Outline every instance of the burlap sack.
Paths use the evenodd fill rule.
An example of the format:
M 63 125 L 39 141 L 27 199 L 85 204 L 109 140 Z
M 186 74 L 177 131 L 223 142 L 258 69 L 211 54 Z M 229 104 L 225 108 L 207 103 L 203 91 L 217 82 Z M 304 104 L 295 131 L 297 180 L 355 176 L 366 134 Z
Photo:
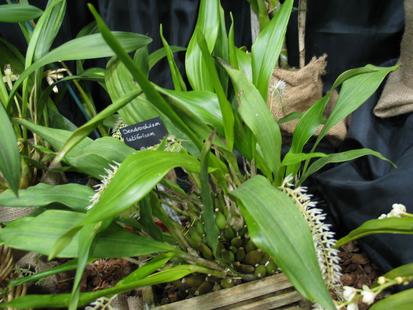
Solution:
M 326 55 L 319 58 L 314 58 L 303 68 L 296 70 L 287 70 L 278 68 L 274 70 L 269 91 L 269 106 L 275 118 L 278 119 L 282 118 L 293 112 L 304 112 L 313 105 L 316 101 L 322 97 L 323 83 L 320 77 L 325 73 L 326 63 Z M 347 133 L 345 122 L 343 121 L 334 126 L 329 132 L 328 135 L 338 140 L 343 140 Z M 299 120 L 293 120 L 288 122 L 280 124 L 281 129 L 287 133 L 292 134 Z M 336 100 L 331 100 L 326 113 L 330 111 Z M 317 135 L 320 132 L 321 126 L 317 131 Z
M 403 38 L 401 43 L 400 64 L 399 70 L 390 74 L 383 91 L 380 99 L 374 109 L 374 113 L 377 117 L 386 118 L 395 116 L 411 112 L 413 112 L 413 0 L 404 0 L 405 16 L 405 28 Z

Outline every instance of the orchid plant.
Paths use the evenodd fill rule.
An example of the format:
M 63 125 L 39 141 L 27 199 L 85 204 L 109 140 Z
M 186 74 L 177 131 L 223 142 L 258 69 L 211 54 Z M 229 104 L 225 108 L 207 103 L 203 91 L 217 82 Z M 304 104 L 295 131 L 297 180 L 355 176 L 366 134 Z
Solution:
M 371 149 L 361 149 L 332 154 L 319 153 L 316 148 L 329 129 L 356 109 L 376 90 L 388 73 L 397 69 L 371 66 L 349 70 L 338 77 L 331 90 L 299 118 L 290 149 L 285 155 L 281 154 L 282 140 L 278 123 L 291 119 L 274 119 L 267 104 L 270 79 L 279 57 L 293 4 L 293 0 L 286 0 L 259 34 L 250 51 L 235 46 L 233 22 L 227 31 L 225 14 L 218 0 L 201 0 L 197 23 L 185 53 L 186 82 L 175 62 L 174 53 L 184 49 L 170 46 L 160 31 L 163 48 L 160 52 L 148 53 L 146 36 L 111 32 L 93 6 L 89 6 L 100 32 L 92 35 L 98 43 L 82 38 L 75 39 L 47 53 L 23 71 L 7 95 L 7 102 L 16 98 L 30 75 L 41 67 L 54 62 L 116 55 L 108 63 L 100 80 L 112 100 L 110 105 L 74 131 L 43 126 L 22 117 L 13 121 L 45 140 L 56 152 L 47 172 L 50 176 L 60 172 L 62 166 L 89 176 L 92 182 L 99 183 L 95 194 L 88 185 L 71 184 L 53 185 L 42 183 L 18 191 L 18 197 L 9 189 L 0 194 L 0 206 L 23 206 L 28 203 L 39 207 L 39 214 L 17 220 L 0 229 L 0 242 L 8 247 L 41 253 L 52 259 L 57 257 L 70 258 L 68 262 L 44 273 L 13 280 L 9 285 L 14 286 L 56 273 L 75 269 L 76 273 L 71 294 L 45 295 L 27 295 L 0 306 L 17 308 L 68 307 L 74 309 L 103 297 L 110 297 L 140 287 L 186 279 L 193 273 L 216 278 L 222 288 L 235 283 L 259 278 L 280 268 L 303 296 L 327 309 L 336 309 L 329 290 L 339 288 L 339 272 L 332 234 L 323 222 L 324 216 L 301 186 L 307 178 L 328 164 L 341 162 L 368 155 L 388 160 Z M 98 291 L 80 292 L 80 284 L 85 267 L 97 258 L 132 257 L 146 262 L 113 287 Z M 170 135 L 158 145 L 145 150 L 136 151 L 122 142 L 116 132 L 124 124 L 131 125 L 158 116 L 162 119 Z M 162 56 L 167 57 L 174 89 L 161 88 L 148 79 L 149 71 Z M 117 120 L 113 135 L 92 139 L 87 136 L 111 117 Z M 324 111 L 333 91 L 341 88 L 336 106 L 328 118 L 324 119 Z M 321 130 L 309 153 L 304 153 L 304 147 L 320 126 Z M 176 167 L 185 172 L 181 180 L 172 175 Z M 0 157 L 3 167 L 14 158 Z M 69 47 L 76 47 L 76 52 L 66 53 Z M 50 1 L 49 7 L 65 1 Z M 67 208 L 49 208 L 56 204 Z M 0 169 L 7 181 L 9 175 Z M 135 50 L 133 57 L 128 54 Z

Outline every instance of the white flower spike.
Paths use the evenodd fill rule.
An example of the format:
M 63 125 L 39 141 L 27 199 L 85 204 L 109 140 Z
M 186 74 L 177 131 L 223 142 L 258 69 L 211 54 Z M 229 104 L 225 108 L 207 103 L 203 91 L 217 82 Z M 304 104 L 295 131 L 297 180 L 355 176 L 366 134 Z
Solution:
M 342 292 L 341 274 L 340 259 L 338 255 L 339 251 L 333 247 L 336 242 L 334 238 L 334 233 L 330 231 L 330 225 L 324 223 L 326 216 L 321 209 L 316 208 L 316 202 L 312 200 L 312 196 L 307 193 L 307 189 L 304 187 L 294 187 L 292 176 L 287 176 L 280 187 L 280 189 L 291 197 L 304 216 L 309 225 L 312 234 L 317 256 L 322 273 L 328 287 L 330 289 L 334 290 L 338 296 L 341 296 Z

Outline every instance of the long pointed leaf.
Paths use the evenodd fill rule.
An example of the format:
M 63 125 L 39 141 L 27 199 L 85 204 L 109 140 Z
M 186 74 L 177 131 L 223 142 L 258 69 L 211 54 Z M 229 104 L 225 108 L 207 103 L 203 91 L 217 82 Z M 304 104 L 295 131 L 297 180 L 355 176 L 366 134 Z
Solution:
M 413 305 L 413 289 L 407 289 L 403 291 L 395 294 L 393 294 L 383 299 L 372 305 L 369 309 L 372 310 L 386 310 L 391 309 L 404 310 L 408 310 L 412 309 Z
M 216 128 L 218 132 L 223 133 L 223 120 L 218 98 L 215 93 L 204 91 L 177 91 L 161 88 L 157 88 L 160 92 L 168 97 L 175 104 L 176 108 L 187 114 L 193 118 L 197 118 L 200 122 L 212 126 L 210 127 Z
M 186 90 L 186 86 L 178 67 L 176 64 L 173 53 L 168 43 L 165 38 L 164 39 L 162 24 L 160 30 L 160 35 L 162 43 L 164 47 L 166 54 L 170 70 L 172 79 L 174 86 L 175 90 Z
M 330 154 L 319 159 L 312 163 L 301 178 L 300 183 L 304 182 L 307 178 L 313 174 L 321 169 L 328 164 L 335 163 L 339 163 L 353 160 L 360 157 L 369 155 L 374 156 L 383 160 L 387 161 L 394 166 L 394 164 L 388 159 L 378 152 L 372 150 L 367 148 L 363 148 L 361 149 L 351 150 L 343 152 Z
M 53 247 L 61 235 L 78 223 L 85 219 L 86 214 L 69 211 L 55 210 L 49 210 L 44 212 L 36 217 L 25 217 L 11 222 L 4 227 L 0 229 L 0 239 L 2 243 L 9 247 L 38 253 L 49 256 L 52 252 Z M 175 252 L 176 248 L 168 244 L 153 240 L 153 239 L 139 236 L 114 225 L 104 232 L 98 235 L 95 241 L 91 257 L 96 258 L 112 258 L 129 257 L 167 252 Z M 79 234 L 77 234 L 70 243 L 59 255 L 59 257 L 74 258 L 78 257 L 78 244 Z
M 297 207 L 289 196 L 272 186 L 264 176 L 256 176 L 243 184 L 237 189 L 231 193 L 241 204 L 241 212 L 246 220 L 249 234 L 256 245 L 272 257 L 300 293 L 306 298 L 321 305 L 326 309 L 336 309 L 324 283 L 318 262 L 311 233 L 307 223 Z
M 3 104 L 0 104 L 0 129 L 2 137 L 0 140 L 0 172 L 8 183 L 10 188 L 12 189 L 15 194 L 17 194 L 19 186 L 20 180 L 20 155 L 17 144 L 17 139 L 14 130 L 4 107 Z
M 94 301 L 100 297 L 106 296 L 110 296 L 121 293 L 126 292 L 139 287 L 149 286 L 164 283 L 176 281 L 192 273 L 196 273 L 196 272 L 209 274 L 210 270 L 198 266 L 190 265 L 179 265 L 156 273 L 142 279 L 110 288 L 93 292 L 80 293 L 79 305 L 83 306 Z M 15 299 L 8 303 L 0 304 L 0 308 L 11 307 L 20 309 L 23 308 L 54 308 L 65 307 L 69 304 L 70 298 L 70 294 L 60 294 L 56 295 L 29 295 Z
M 221 112 L 223 119 L 224 128 L 225 136 L 227 144 L 229 150 L 232 150 L 233 145 L 234 141 L 234 117 L 232 107 L 226 96 L 225 92 L 221 83 L 215 63 L 207 48 L 207 43 L 202 33 L 198 32 L 198 41 L 199 47 L 201 51 L 206 68 L 206 73 L 212 78 L 212 82 L 213 88 L 218 96 Z
M 71 184 L 53 185 L 41 183 L 36 185 L 19 191 L 19 196 L 17 197 L 9 190 L 0 193 L 0 207 L 37 207 L 46 206 L 53 203 L 58 203 L 72 208 L 73 210 L 84 211 L 89 204 L 94 192 L 90 187 L 78 184 Z
M 360 74 L 344 82 L 337 101 L 320 134 L 318 140 L 320 140 L 331 128 L 350 114 L 363 104 L 377 89 L 387 75 L 398 68 L 397 66 L 392 66 L 394 67 L 382 68 L 374 67 L 372 72 Z
M 6 22 L 11 23 L 22 22 L 34 19 L 38 17 L 42 14 L 42 10 L 34 6 L 26 4 L 5 4 L 0 6 L 0 22 Z
M 208 73 L 204 59 L 199 45 L 197 36 L 198 32 L 203 34 L 207 43 L 209 52 L 212 53 L 218 36 L 220 22 L 219 15 L 219 0 L 200 0 L 198 17 L 194 32 L 188 45 L 185 61 L 185 67 L 188 79 L 191 85 L 194 90 L 213 91 L 214 88 L 213 83 L 213 78 Z
M 290 15 L 292 10 L 294 0 L 286 0 L 284 3 L 270 22 L 260 33 L 257 38 L 252 47 L 252 67 L 253 81 L 265 102 L 267 99 L 268 89 L 270 78 L 278 60 L 282 47 L 285 36 Z
M 281 146 L 281 133 L 278 125 L 274 120 L 271 112 L 265 102 L 260 95 L 258 91 L 251 82 L 249 82 L 245 75 L 240 71 L 233 69 L 226 65 L 224 65 L 225 68 L 233 82 L 236 93 L 236 97 L 238 104 L 238 112 L 245 123 L 254 134 L 259 147 L 259 151 L 264 159 L 266 166 L 275 174 L 280 166 Z
M 201 170 L 200 174 L 201 190 L 201 196 L 203 207 L 202 213 L 201 215 L 204 222 L 204 231 L 206 235 L 206 240 L 209 246 L 212 248 L 214 255 L 216 255 L 217 247 L 218 243 L 219 231 L 215 220 L 213 198 L 212 197 L 211 188 L 209 183 L 208 166 L 209 155 L 212 143 L 215 133 L 212 133 L 205 143 L 201 153 Z
M 376 234 L 413 234 L 413 218 L 401 217 L 403 218 L 392 218 L 376 219 L 367 221 L 357 228 L 351 231 L 349 234 L 337 241 L 336 246 L 338 248 L 349 242 L 369 235 Z

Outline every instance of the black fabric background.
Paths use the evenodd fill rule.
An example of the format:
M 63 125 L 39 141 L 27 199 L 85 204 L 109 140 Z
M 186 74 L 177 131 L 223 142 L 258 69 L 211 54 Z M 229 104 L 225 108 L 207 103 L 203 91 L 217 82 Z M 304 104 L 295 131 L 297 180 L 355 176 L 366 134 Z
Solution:
M 413 213 L 413 164 L 413 115 L 406 115 L 385 120 L 380 120 L 373 116 L 372 110 L 379 97 L 380 91 L 369 99 L 367 103 L 354 113 L 351 119 L 348 137 L 339 147 L 339 151 L 362 146 L 378 150 L 398 164 L 398 169 L 391 168 L 386 162 L 371 158 L 363 158 L 353 162 L 330 167 L 312 179 L 310 185 L 316 187 L 328 204 L 330 213 L 338 231 L 341 235 L 356 227 L 366 220 L 377 217 L 382 213 L 387 213 L 395 202 L 404 203 Z M 400 42 L 403 31 L 404 19 L 403 4 L 402 0 L 332 0 L 326 1 L 308 0 L 306 47 L 307 62 L 313 56 L 328 54 L 327 74 L 324 78 L 326 90 L 343 70 L 371 63 L 378 65 L 388 65 L 398 59 Z M 166 37 L 170 44 L 186 46 L 195 23 L 199 0 L 126 0 L 122 1 L 108 0 L 93 1 L 112 30 L 133 31 L 146 34 L 153 38 L 152 50 L 161 46 L 159 38 L 159 23 L 163 24 Z M 363 239 L 361 244 L 375 262 L 384 270 L 413 260 L 412 236 L 382 235 Z M 81 28 L 92 20 L 86 6 L 86 1 L 72 0 L 68 2 L 67 16 L 56 44 L 59 44 L 74 37 Z M 225 10 L 234 12 L 237 45 L 251 45 L 249 7 L 244 0 L 222 0 Z M 287 43 L 290 64 L 295 67 L 298 63 L 297 34 L 297 13 L 295 10 L 288 26 Z M 25 44 L 17 26 L 0 24 L 0 35 L 25 50 Z M 152 73 L 152 79 L 165 86 L 170 85 L 169 76 L 165 62 L 157 66 Z M 80 119 L 68 101 L 62 110 L 74 119 Z M 107 98 L 97 96 L 102 100 L 97 104 L 104 108 L 108 103 Z M 41 0 L 32 2 L 42 7 L 48 1 Z

